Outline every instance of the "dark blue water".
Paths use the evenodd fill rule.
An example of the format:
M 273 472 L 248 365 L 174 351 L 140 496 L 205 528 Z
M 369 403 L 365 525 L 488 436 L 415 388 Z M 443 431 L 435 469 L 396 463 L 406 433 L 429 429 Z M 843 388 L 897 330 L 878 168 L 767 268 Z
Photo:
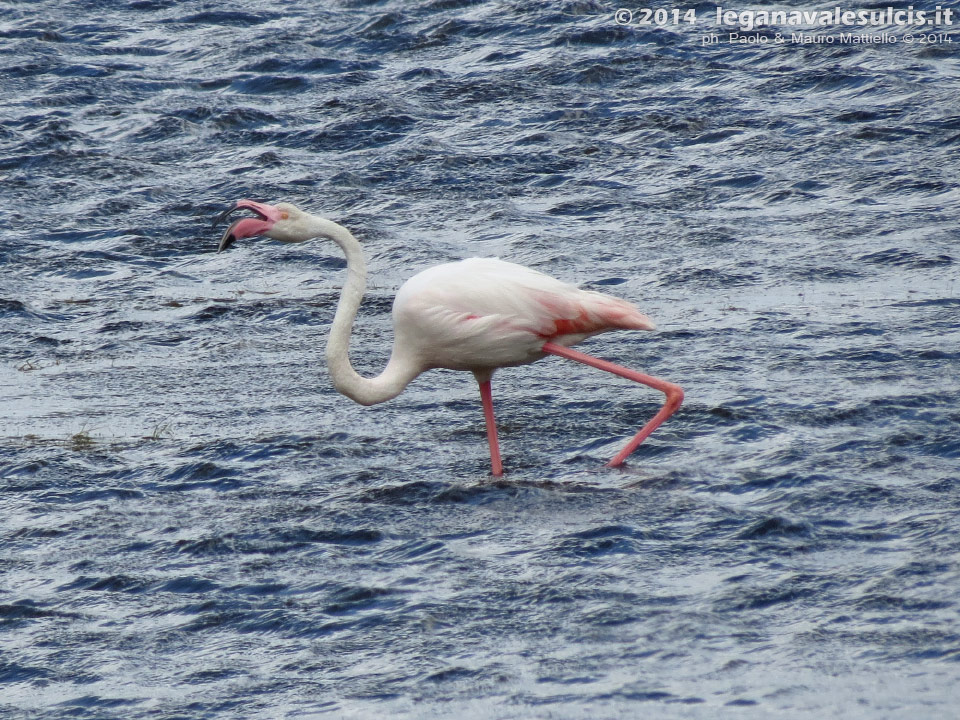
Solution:
M 960 33 L 933 43 L 704 45 L 716 5 L 699 4 L 697 26 L 617 26 L 612 5 L 598 2 L 205 2 L 161 0 L 121 2 L 0 2 L 0 361 L 0 710 L 5 718 L 824 718 L 949 718 L 960 699 L 960 222 Z M 333 391 L 321 354 L 344 272 L 332 244 L 288 246 L 251 239 L 218 256 L 210 218 L 238 197 L 291 202 L 345 224 L 365 243 L 372 276 L 351 351 L 360 372 L 378 373 L 389 353 L 391 298 L 404 279 L 433 263 L 493 254 L 633 301 L 659 323 L 656 333 L 622 332 L 590 339 L 581 349 L 683 384 L 688 401 L 618 472 L 602 465 L 656 409 L 661 395 L 556 357 L 494 377 L 507 476 L 492 480 L 475 382 L 463 373 L 429 372 L 391 403 L 364 409 Z

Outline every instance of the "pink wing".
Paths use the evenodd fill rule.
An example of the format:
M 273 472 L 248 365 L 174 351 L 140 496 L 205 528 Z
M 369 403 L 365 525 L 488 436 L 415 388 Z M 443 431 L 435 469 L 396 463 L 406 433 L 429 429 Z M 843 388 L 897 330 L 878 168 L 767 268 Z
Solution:
M 398 292 L 394 305 L 394 321 L 398 342 L 415 351 L 425 366 L 467 369 L 526 363 L 541 358 L 540 350 L 545 340 L 570 346 L 593 334 L 614 329 L 654 329 L 653 322 L 627 302 L 604 294 L 583 290 L 526 267 L 494 259 L 473 258 L 428 269 L 411 278 Z

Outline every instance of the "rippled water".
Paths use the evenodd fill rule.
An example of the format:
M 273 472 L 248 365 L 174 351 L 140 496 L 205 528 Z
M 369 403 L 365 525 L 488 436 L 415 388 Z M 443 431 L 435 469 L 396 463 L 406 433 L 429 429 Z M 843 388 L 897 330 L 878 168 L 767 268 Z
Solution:
M 958 259 L 960 33 L 934 44 L 702 45 L 715 5 L 698 5 L 698 26 L 618 26 L 607 2 L 306 2 L 0 2 L 0 207 L 0 399 L 0 708 L 6 718 L 286 718 L 953 717 L 960 657 L 960 353 Z M 620 471 L 602 465 L 658 406 L 660 395 L 556 358 L 499 373 L 494 381 L 507 476 L 492 481 L 475 383 L 468 374 L 432 371 L 389 404 L 363 409 L 333 391 L 321 355 L 344 270 L 332 244 L 287 246 L 251 239 L 218 256 L 210 218 L 238 197 L 291 201 L 346 224 L 365 242 L 372 278 L 354 337 L 353 362 L 368 375 L 380 370 L 389 351 L 391 298 L 404 279 L 428 265 L 471 255 L 496 255 L 632 300 L 659 323 L 657 333 L 614 333 L 587 341 L 581 349 L 681 383 L 687 403 Z

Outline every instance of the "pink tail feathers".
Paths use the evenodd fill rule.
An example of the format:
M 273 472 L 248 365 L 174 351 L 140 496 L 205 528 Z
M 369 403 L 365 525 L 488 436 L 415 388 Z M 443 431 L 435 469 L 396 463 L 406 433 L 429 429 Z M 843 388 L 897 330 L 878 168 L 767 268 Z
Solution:
M 598 313 L 611 327 L 623 329 L 644 330 L 654 330 L 656 326 L 653 320 L 636 309 L 632 304 L 611 297 L 609 302 L 601 304 L 602 311 Z
M 652 330 L 656 327 L 654 322 L 628 302 L 598 293 L 582 291 L 575 304 L 563 306 L 558 303 L 552 304 L 545 303 L 554 315 L 551 328 L 540 336 L 547 338 L 580 334 L 588 335 L 613 329 Z

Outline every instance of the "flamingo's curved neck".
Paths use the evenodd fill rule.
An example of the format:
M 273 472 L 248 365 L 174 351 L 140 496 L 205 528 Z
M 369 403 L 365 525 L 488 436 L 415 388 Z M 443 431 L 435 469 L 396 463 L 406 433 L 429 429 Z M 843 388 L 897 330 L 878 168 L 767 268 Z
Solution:
M 347 279 L 342 291 L 330 332 L 326 349 L 327 362 L 331 378 L 337 390 L 360 404 L 370 405 L 386 401 L 398 395 L 419 373 L 419 369 L 400 358 L 395 344 L 388 364 L 381 374 L 373 378 L 364 378 L 355 371 L 350 362 L 348 351 L 353 324 L 365 290 L 366 280 L 366 266 L 361 245 L 346 228 L 326 219 L 313 217 L 314 237 L 324 236 L 331 239 L 341 247 L 347 262 Z

